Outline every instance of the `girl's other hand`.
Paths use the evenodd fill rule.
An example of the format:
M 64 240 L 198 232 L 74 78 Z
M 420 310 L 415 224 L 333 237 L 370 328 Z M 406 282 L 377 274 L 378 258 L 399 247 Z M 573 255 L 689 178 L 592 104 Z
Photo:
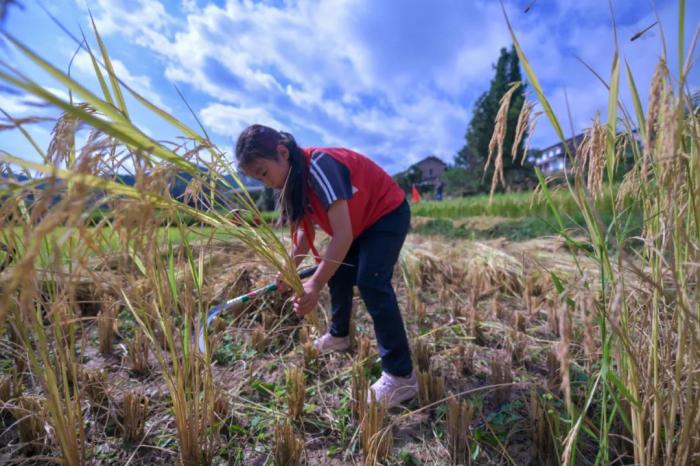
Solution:
M 314 280 L 312 279 L 303 284 L 304 292 L 302 296 L 294 298 L 294 310 L 297 316 L 301 318 L 315 309 L 318 304 L 319 296 L 319 288 Z

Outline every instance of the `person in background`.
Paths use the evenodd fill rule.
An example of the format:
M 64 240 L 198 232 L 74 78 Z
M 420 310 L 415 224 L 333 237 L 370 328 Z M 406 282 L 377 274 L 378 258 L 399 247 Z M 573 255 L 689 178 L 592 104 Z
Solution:
M 438 180 L 438 182 L 435 189 L 435 200 L 438 201 L 442 201 L 443 195 L 444 183 L 442 180 Z

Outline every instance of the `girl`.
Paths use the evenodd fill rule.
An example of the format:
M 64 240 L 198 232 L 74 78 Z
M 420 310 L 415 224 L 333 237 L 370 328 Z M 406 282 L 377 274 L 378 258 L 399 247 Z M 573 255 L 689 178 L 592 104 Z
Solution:
M 316 307 L 321 289 L 328 283 L 331 299 L 331 324 L 328 333 L 315 340 L 314 345 L 320 352 L 343 351 L 349 348 L 349 327 L 354 285 L 358 287 L 373 321 L 383 371 L 379 380 L 371 386 L 376 400 L 394 406 L 417 395 L 417 384 L 404 325 L 391 281 L 394 267 L 410 225 L 410 210 L 402 190 L 387 173 L 365 156 L 347 149 L 339 148 L 299 147 L 291 134 L 260 125 L 252 125 L 241 132 L 236 145 L 236 156 L 239 166 L 245 174 L 259 180 L 267 186 L 280 190 L 281 213 L 290 223 L 293 247 L 292 256 L 298 266 L 310 249 L 319 265 L 315 274 L 304 283 L 304 295 L 295 299 L 294 308 L 298 316 L 303 316 Z M 314 224 L 319 225 L 331 238 L 322 257 L 314 246 Z

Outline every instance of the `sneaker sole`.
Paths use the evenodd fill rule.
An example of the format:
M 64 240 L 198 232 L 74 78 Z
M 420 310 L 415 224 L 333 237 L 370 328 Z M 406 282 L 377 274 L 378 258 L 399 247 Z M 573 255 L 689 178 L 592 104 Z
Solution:
M 392 397 L 390 402 L 381 401 L 386 404 L 387 408 L 392 408 L 400 405 L 404 402 L 415 398 L 418 394 L 417 388 L 413 387 L 406 387 L 406 389 L 404 390 L 399 389 L 396 394 Z M 367 402 L 370 403 L 370 398 L 368 398 Z

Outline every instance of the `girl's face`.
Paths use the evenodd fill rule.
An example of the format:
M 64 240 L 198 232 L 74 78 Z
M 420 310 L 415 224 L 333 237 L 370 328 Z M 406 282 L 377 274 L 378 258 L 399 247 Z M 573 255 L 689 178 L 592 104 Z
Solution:
M 259 157 L 242 168 L 246 175 L 262 182 L 265 186 L 276 189 L 281 189 L 285 183 L 290 169 L 289 160 L 289 154 L 288 150 L 285 146 L 281 144 L 277 146 L 277 159 L 270 159 Z

